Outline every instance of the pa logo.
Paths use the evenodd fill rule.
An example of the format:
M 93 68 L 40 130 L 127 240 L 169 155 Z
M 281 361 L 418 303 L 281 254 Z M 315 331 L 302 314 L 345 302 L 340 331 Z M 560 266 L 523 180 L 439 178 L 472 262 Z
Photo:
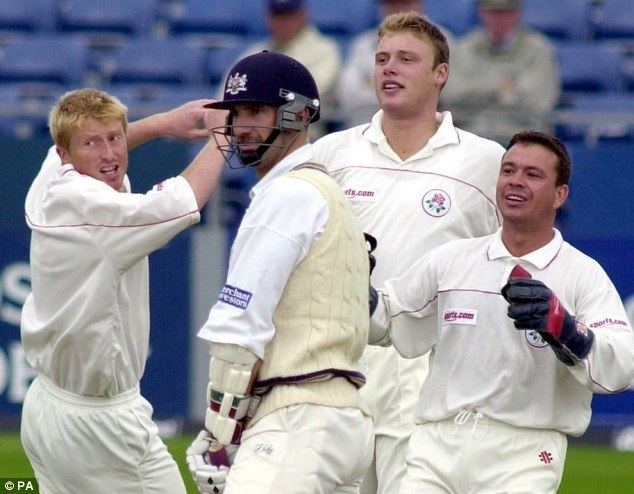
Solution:
M 524 332 L 527 341 L 530 345 L 536 348 L 542 348 L 548 346 L 548 344 L 541 336 L 538 331 L 532 330 L 527 330 Z
M 451 198 L 445 191 L 438 189 L 432 189 L 423 195 L 422 203 L 422 207 L 427 214 L 434 217 L 441 217 L 447 214 L 451 207 Z

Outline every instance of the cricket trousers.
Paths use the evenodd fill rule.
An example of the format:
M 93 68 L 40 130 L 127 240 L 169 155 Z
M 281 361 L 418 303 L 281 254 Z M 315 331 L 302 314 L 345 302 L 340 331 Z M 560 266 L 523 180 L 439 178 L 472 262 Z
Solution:
M 113 397 L 85 397 L 74 394 L 60 388 L 45 376 L 38 374 L 27 392 L 23 406 L 21 426 L 21 437 L 23 446 L 33 468 L 42 494 L 109 494 L 114 492 L 130 494 L 185 494 L 185 486 L 176 464 L 158 434 L 158 428 L 152 420 L 153 407 L 140 394 L 138 387 Z
M 406 458 L 407 472 L 399 490 L 400 494 L 428 493 L 433 494 L 513 494 L 556 493 L 562 476 L 567 448 L 567 435 L 555 430 L 520 428 L 484 417 L 481 413 L 464 410 L 445 420 L 417 425 L 411 437 Z
M 362 478 L 372 461 L 374 436 L 371 418 L 362 414 L 358 408 L 341 408 L 310 404 L 298 404 L 285 407 L 264 416 L 243 433 L 240 447 L 227 478 L 225 494 L 357 494 Z

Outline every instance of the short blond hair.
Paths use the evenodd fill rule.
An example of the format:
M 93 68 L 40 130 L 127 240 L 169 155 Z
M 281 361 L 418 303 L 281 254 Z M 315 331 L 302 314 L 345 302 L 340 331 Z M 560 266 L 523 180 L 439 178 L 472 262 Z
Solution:
M 101 90 L 85 88 L 67 92 L 61 96 L 50 112 L 48 121 L 50 133 L 55 145 L 65 149 L 69 147 L 72 132 L 80 126 L 87 118 L 93 118 L 99 121 L 115 119 L 121 121 L 124 132 L 127 131 L 127 107 L 117 98 Z
M 429 21 L 419 13 L 413 11 L 405 13 L 398 13 L 390 15 L 384 18 L 379 27 L 378 34 L 379 41 L 384 36 L 404 32 L 410 32 L 420 39 L 429 43 L 432 47 L 434 54 L 434 69 L 441 63 L 449 63 L 449 46 L 446 37 L 436 25 Z

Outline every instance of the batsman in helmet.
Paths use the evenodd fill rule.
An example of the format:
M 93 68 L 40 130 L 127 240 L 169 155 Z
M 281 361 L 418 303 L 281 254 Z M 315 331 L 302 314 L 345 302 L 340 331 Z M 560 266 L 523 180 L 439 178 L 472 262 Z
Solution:
M 223 99 L 208 106 L 228 110 L 226 125 L 212 130 L 229 167 L 254 167 L 260 180 L 250 192 L 251 203 L 242 221 L 231 250 L 227 279 L 198 336 L 211 344 L 205 425 L 186 453 L 189 466 L 200 492 L 225 493 L 354 492 L 371 462 L 374 438 L 371 418 L 358 392 L 365 380 L 358 363 L 368 339 L 369 315 L 368 295 L 369 265 L 364 236 L 343 192 L 322 167 L 313 164 L 313 150 L 308 141 L 308 126 L 319 119 L 319 94 L 313 77 L 302 64 L 286 55 L 265 51 L 242 59 L 228 72 Z

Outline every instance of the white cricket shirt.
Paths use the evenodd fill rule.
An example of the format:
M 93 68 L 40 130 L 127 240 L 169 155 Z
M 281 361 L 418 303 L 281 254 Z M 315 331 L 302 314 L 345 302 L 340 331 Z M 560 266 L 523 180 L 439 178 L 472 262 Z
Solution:
M 556 430 L 573 435 L 582 435 L 590 422 L 592 393 L 610 393 L 626 389 L 634 375 L 634 336 L 623 305 L 615 288 L 599 264 L 564 241 L 556 229 L 553 240 L 543 247 L 520 258 L 513 257 L 504 246 L 499 232 L 487 237 L 454 241 L 438 248 L 423 257 L 404 275 L 385 284 L 385 293 L 373 318 L 373 325 L 387 327 L 391 318 L 393 345 L 404 357 L 415 357 L 431 350 L 429 375 L 423 385 L 415 414 L 416 423 L 442 420 L 464 409 L 481 412 L 488 417 L 514 426 Z M 595 341 L 588 357 L 570 368 L 559 361 L 550 347 L 535 331 L 518 331 L 507 314 L 508 304 L 500 294 L 513 268 L 518 263 L 554 292 L 568 312 L 594 332 Z
M 495 203 L 495 187 L 504 149 L 497 143 L 477 136 L 454 127 L 450 112 L 437 113 L 438 129 L 423 149 L 404 161 L 392 150 L 381 128 L 383 112 L 379 111 L 374 116 L 371 123 L 328 135 L 318 140 L 314 145 L 316 162 L 325 166 L 344 191 L 358 218 L 363 231 L 377 237 L 378 245 L 375 254 L 377 265 L 372 275 L 373 284 L 379 285 L 387 279 L 401 275 L 421 256 L 435 247 L 455 239 L 487 235 L 496 231 L 500 224 Z
M 231 250 L 227 279 L 218 300 L 211 309 L 207 320 L 198 333 L 198 337 L 211 342 L 236 344 L 248 349 L 260 358 L 264 357 L 266 344 L 273 338 L 275 329 L 272 322 L 272 317 L 290 276 L 297 266 L 305 257 L 312 244 L 324 230 L 329 217 L 328 203 L 316 187 L 304 180 L 284 175 L 300 164 L 315 161 L 312 145 L 308 144 L 291 153 L 273 167 L 253 188 L 250 193 L 252 201 L 244 215 Z
M 32 231 L 30 258 L 32 293 L 27 297 L 22 313 L 21 336 L 28 363 L 67 391 L 86 396 L 112 396 L 137 387 L 143 373 L 148 351 L 149 319 L 148 254 L 159 248 L 185 228 L 199 221 L 200 216 L 194 194 L 188 182 L 180 176 L 158 183 L 148 194 L 131 194 L 126 176 L 122 193 L 102 182 L 77 172 L 71 164 L 63 164 L 52 146 L 27 195 L 25 209 L 27 223 Z

